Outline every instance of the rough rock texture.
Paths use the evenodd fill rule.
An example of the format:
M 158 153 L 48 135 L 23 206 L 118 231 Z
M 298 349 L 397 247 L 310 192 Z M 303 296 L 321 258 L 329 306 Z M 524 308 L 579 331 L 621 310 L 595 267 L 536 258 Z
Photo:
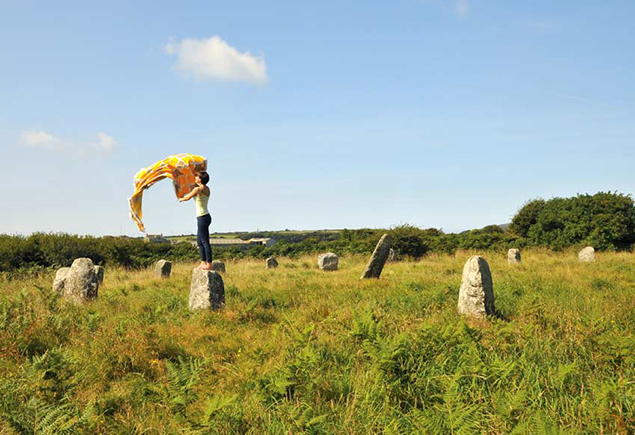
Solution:
M 485 259 L 479 256 L 472 256 L 466 263 L 463 270 L 462 281 L 459 294 L 458 309 L 459 314 L 482 319 L 495 313 L 494 302 L 493 286 L 491 274 L 488 264 Z
M 375 278 L 379 278 L 389 255 L 390 248 L 392 243 L 392 238 L 388 234 L 384 234 L 379 241 L 360 279 Z
M 104 276 L 104 268 L 101 266 L 94 266 L 94 270 L 98 280 L 99 285 L 101 285 L 103 284 Z
M 266 259 L 266 265 L 267 269 L 277 268 L 278 267 L 278 263 L 276 259 L 272 257 L 270 257 Z
M 329 271 L 333 271 L 338 270 L 339 259 L 337 255 L 331 252 L 327 253 L 321 254 L 318 257 L 318 267 L 322 270 Z
M 53 290 L 54 290 L 59 293 L 63 293 L 65 284 L 65 281 L 71 269 L 70 267 L 63 267 L 56 272 L 56 274 L 53 285 Z
M 225 306 L 225 299 L 224 284 L 221 276 L 217 271 L 205 270 L 194 268 L 192 275 L 192 279 L 189 297 L 189 310 L 206 309 L 218 310 Z
M 164 259 L 157 261 L 156 265 L 155 263 L 154 274 L 155 278 L 169 278 L 171 274 L 172 265 L 171 261 L 163 260 Z
M 593 247 L 586 247 L 580 251 L 578 256 L 580 261 L 585 262 L 594 262 L 595 260 L 595 251 Z
M 98 295 L 99 280 L 92 260 L 88 258 L 78 258 L 73 263 L 71 267 L 58 270 L 54 281 L 53 288 L 63 296 L 78 302 L 95 299 Z
M 396 251 L 392 248 L 390 248 L 389 251 L 387 262 L 392 262 L 397 261 L 397 255 Z
M 509 249 L 508 254 L 508 263 L 511 264 L 517 264 L 521 263 L 521 254 L 519 249 Z
M 226 271 L 225 263 L 221 261 L 217 260 L 213 260 L 211 264 L 212 269 L 210 270 L 222 273 L 225 273 Z

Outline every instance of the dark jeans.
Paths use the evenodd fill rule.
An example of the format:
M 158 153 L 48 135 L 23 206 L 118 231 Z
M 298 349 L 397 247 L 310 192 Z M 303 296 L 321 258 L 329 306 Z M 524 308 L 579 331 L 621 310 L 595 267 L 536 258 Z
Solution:
M 197 235 L 197 243 L 200 251 L 201 261 L 210 262 L 212 261 L 212 256 L 209 233 L 209 227 L 211 223 L 211 217 L 208 213 L 206 215 L 197 217 L 197 224 L 198 228 Z

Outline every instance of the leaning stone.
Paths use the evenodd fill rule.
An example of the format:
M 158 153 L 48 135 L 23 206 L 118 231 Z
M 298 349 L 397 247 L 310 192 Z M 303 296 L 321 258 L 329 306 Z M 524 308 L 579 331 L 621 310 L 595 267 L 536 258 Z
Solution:
M 379 241 L 360 279 L 375 278 L 379 278 L 389 255 L 390 248 L 392 243 L 392 238 L 388 234 L 384 234 Z
M 171 261 L 163 260 L 164 259 L 157 261 L 156 265 L 155 263 L 154 274 L 155 278 L 169 278 L 171 274 L 171 271 L 172 265 Z
M 463 270 L 462 281 L 459 294 L 458 309 L 459 314 L 479 319 L 483 319 L 488 315 L 493 315 L 495 312 L 494 304 L 493 285 L 490 269 L 486 260 L 479 256 L 472 256 L 466 263 Z
M 104 269 L 102 266 L 96 265 L 98 266 L 94 266 L 94 270 L 98 280 L 99 285 L 101 285 L 103 284 L 104 274 Z
M 226 271 L 225 263 L 221 261 L 217 260 L 213 260 L 211 264 L 211 270 L 223 273 L 227 272 Z
M 511 264 L 517 264 L 521 263 L 521 254 L 519 249 L 509 249 L 508 254 L 508 263 Z
M 99 281 L 92 261 L 88 258 L 78 258 L 73 263 L 70 269 L 67 273 L 61 292 L 62 296 L 69 298 L 77 302 L 81 302 L 97 298 L 98 294 Z
M 586 262 L 594 262 L 595 260 L 595 251 L 593 247 L 586 247 L 580 251 L 578 255 L 579 261 Z
M 218 310 L 225 306 L 225 299 L 224 284 L 221 276 L 217 271 L 205 270 L 194 268 L 192 275 L 191 289 L 189 296 L 189 310 L 206 309 Z
M 322 270 L 329 271 L 333 271 L 338 270 L 338 266 L 339 260 L 338 256 L 334 253 L 330 252 L 328 253 L 320 254 L 318 257 L 318 267 Z
M 59 293 L 63 293 L 66 279 L 71 269 L 70 267 L 64 267 L 57 270 L 53 285 L 53 290 Z
M 270 257 L 266 259 L 266 265 L 267 269 L 277 268 L 278 267 L 278 263 L 276 259 L 272 257 Z

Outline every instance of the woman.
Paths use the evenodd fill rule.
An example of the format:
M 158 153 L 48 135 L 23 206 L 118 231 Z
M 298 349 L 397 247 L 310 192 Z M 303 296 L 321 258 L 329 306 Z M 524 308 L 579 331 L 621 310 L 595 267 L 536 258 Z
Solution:
M 201 172 L 196 175 L 195 179 L 197 186 L 189 193 L 178 200 L 182 202 L 195 198 L 197 214 L 197 224 L 198 228 L 197 235 L 197 243 L 199 248 L 201 259 L 200 269 L 207 270 L 211 270 L 212 255 L 211 250 L 209 234 L 209 227 L 211 223 L 211 217 L 208 211 L 208 203 L 210 195 L 210 189 L 206 186 L 209 181 L 209 175 L 205 172 Z

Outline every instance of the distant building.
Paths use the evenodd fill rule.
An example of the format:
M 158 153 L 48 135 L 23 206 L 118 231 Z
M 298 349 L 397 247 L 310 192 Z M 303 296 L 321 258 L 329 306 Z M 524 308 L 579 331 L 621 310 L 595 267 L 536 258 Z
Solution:
M 159 243 L 169 243 L 169 240 L 162 235 L 164 234 L 155 235 L 151 234 L 147 234 L 144 239 L 146 242 Z
M 217 247 L 230 247 L 244 249 L 248 249 L 255 246 L 262 245 L 266 247 L 270 247 L 276 243 L 276 239 L 266 238 L 253 238 L 248 240 L 223 238 L 210 238 L 210 244 L 212 248 Z M 197 242 L 192 242 L 193 246 L 197 246 Z

